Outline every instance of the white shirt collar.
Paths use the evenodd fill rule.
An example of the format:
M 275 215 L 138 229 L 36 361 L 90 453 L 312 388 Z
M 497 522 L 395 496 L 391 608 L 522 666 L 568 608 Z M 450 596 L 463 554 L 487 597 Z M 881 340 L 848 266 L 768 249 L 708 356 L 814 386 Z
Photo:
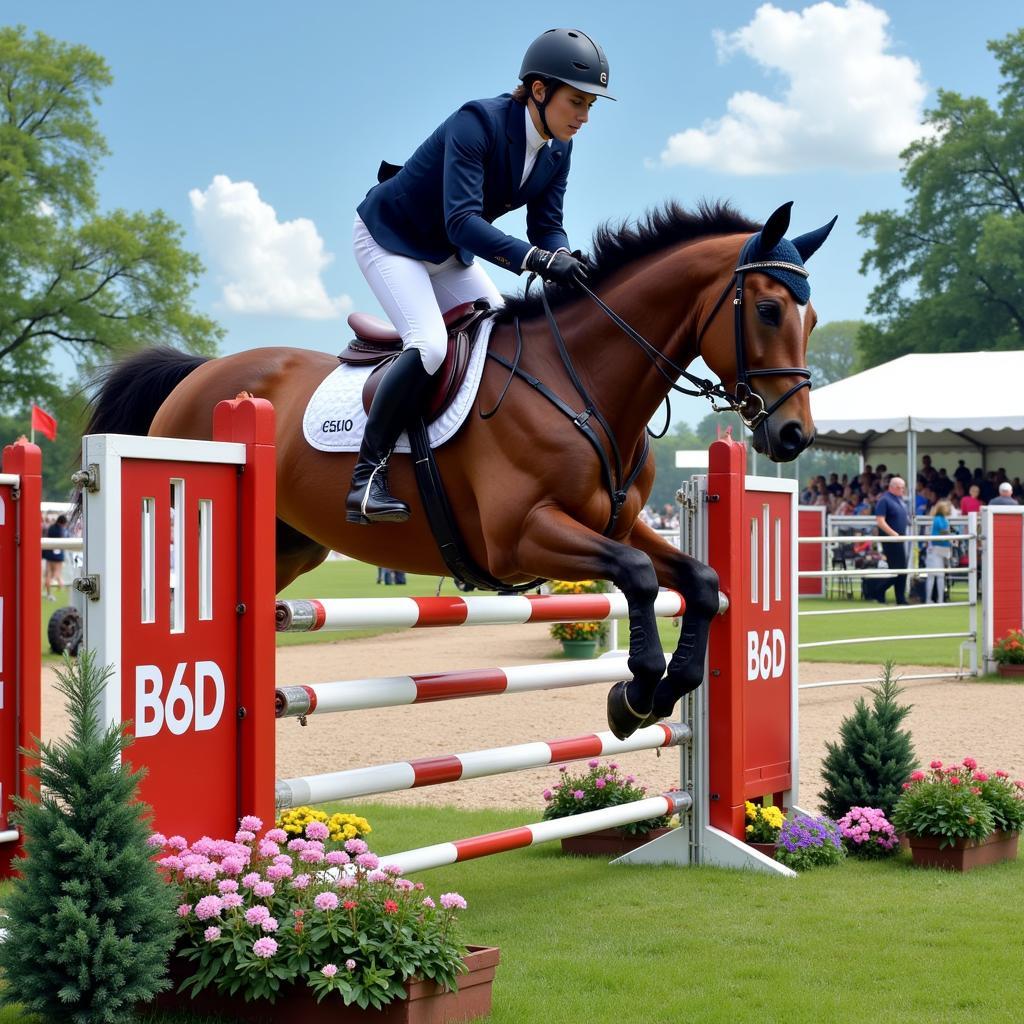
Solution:
M 535 127 L 528 105 L 525 109 L 526 145 L 527 153 L 537 153 L 539 149 L 548 144 L 552 140 L 545 140 Z

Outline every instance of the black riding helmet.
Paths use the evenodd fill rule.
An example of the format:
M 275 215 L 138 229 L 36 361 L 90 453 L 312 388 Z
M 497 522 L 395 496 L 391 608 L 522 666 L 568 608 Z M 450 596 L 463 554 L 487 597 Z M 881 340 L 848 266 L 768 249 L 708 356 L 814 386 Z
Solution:
M 534 40 L 524 56 L 519 75 L 524 82 L 529 78 L 539 78 L 549 83 L 553 80 L 588 93 L 614 100 L 607 90 L 609 71 L 608 61 L 600 45 L 579 29 L 550 29 Z M 545 108 L 551 97 L 552 91 L 549 84 L 545 100 L 537 105 L 541 120 L 547 134 L 551 135 L 547 125 Z

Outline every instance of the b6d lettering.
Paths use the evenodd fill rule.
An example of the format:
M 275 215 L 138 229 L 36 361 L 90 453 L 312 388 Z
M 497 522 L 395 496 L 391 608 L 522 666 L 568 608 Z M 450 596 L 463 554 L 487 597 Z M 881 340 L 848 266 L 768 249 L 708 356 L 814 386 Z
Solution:
M 216 663 L 211 661 L 198 661 L 194 666 L 192 687 L 186 686 L 184 680 L 189 663 L 178 663 L 165 698 L 163 674 L 158 666 L 142 665 L 136 667 L 134 731 L 137 738 L 156 736 L 165 726 L 172 735 L 181 735 L 192 729 L 196 732 L 212 730 L 218 723 L 223 713 L 225 698 L 225 683 L 222 671 Z
M 747 680 L 778 678 L 785 672 L 786 657 L 786 639 L 783 631 L 776 628 L 771 630 L 764 630 L 763 634 L 756 630 L 747 632 Z

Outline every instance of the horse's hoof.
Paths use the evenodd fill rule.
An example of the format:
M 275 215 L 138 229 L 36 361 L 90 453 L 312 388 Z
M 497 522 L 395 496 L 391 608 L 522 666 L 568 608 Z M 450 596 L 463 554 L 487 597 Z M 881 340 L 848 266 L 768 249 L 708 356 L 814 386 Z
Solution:
M 634 733 L 650 716 L 646 713 L 642 714 L 634 710 L 630 705 L 626 696 L 627 683 L 623 681 L 614 685 L 608 693 L 607 702 L 607 721 L 610 730 L 617 739 L 624 740 Z
M 660 715 L 657 711 L 652 711 L 640 724 L 639 728 L 646 728 L 655 725 L 667 716 Z
M 360 513 L 354 512 L 348 512 L 346 515 L 346 522 L 362 525 L 370 525 L 370 520 Z

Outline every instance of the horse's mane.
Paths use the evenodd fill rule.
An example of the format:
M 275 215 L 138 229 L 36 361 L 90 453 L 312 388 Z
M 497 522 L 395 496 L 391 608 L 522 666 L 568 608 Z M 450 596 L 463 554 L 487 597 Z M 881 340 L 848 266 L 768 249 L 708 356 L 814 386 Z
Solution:
M 757 232 L 761 226 L 742 215 L 727 201 L 708 202 L 702 199 L 692 213 L 673 200 L 648 212 L 634 223 L 624 221 L 616 225 L 607 222 L 596 229 L 589 258 L 590 264 L 589 286 L 594 290 L 615 273 L 630 263 L 678 244 L 713 235 Z M 539 288 L 536 281 L 527 299 L 521 294 L 505 296 L 506 306 L 497 319 L 502 322 L 510 322 L 516 316 L 527 318 L 540 315 L 543 309 L 539 296 Z M 553 307 L 578 298 L 579 293 L 563 289 L 548 287 L 549 301 Z

